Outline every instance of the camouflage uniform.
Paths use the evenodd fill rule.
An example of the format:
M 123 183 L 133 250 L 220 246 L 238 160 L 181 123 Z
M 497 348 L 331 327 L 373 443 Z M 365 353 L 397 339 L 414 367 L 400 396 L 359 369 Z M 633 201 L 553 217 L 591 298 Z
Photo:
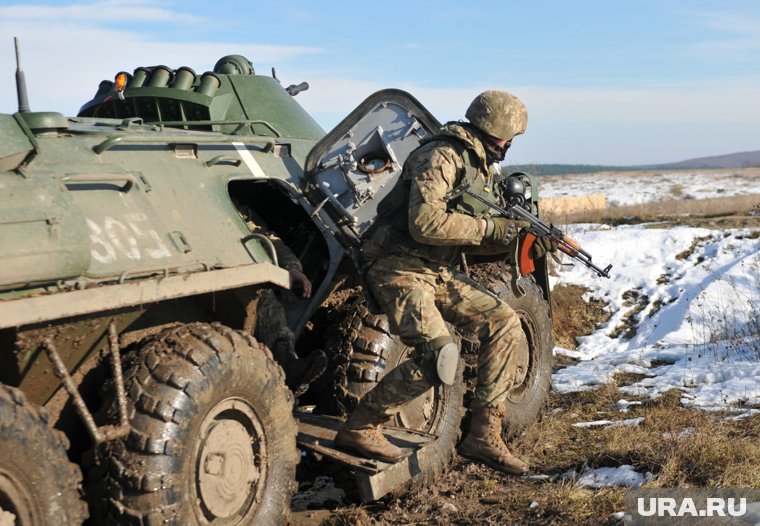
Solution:
M 403 176 L 409 183 L 407 229 L 399 224 L 380 226 L 366 246 L 367 257 L 379 256 L 370 265 L 366 275 L 369 288 L 388 316 L 393 332 L 399 335 L 404 343 L 415 348 L 412 358 L 392 371 L 362 401 L 376 413 L 391 414 L 397 411 L 399 405 L 418 396 L 439 383 L 435 367 L 435 351 L 451 339 L 445 321 L 452 323 L 462 332 L 476 335 L 481 342 L 478 360 L 478 379 L 473 407 L 494 407 L 503 402 L 512 387 L 524 380 L 528 363 L 528 344 L 517 315 L 507 304 L 455 268 L 463 251 L 482 254 L 503 252 L 505 247 L 482 243 L 483 233 L 482 217 L 490 215 L 487 209 L 461 211 L 471 205 L 461 202 L 447 202 L 446 197 L 459 187 L 471 172 L 471 189 L 478 188 L 487 195 L 491 179 L 483 146 L 472 128 L 451 122 L 441 130 L 441 134 L 451 136 L 468 151 L 467 157 L 454 147 L 451 140 L 433 139 L 412 153 L 405 163 Z
M 281 294 L 290 295 L 290 291 L 276 291 L 270 288 L 243 289 L 236 292 L 241 300 L 246 306 L 246 312 L 243 330 L 251 333 L 271 350 L 274 358 L 283 367 L 286 384 L 294 393 L 296 398 L 308 389 L 309 384 L 324 372 L 327 362 L 327 357 L 323 350 L 315 349 L 301 359 L 295 351 L 295 337 L 288 325 Z M 277 255 L 279 265 L 291 273 L 291 283 L 299 283 L 304 286 L 304 297 L 309 297 L 311 284 L 303 272 L 301 262 L 285 243 L 274 233 L 265 228 L 263 223 L 248 206 L 239 206 L 240 213 L 252 233 L 262 235 L 270 240 Z M 301 275 L 293 277 L 294 270 Z
M 288 322 L 282 302 L 277 296 L 277 292 L 272 289 L 266 288 L 257 290 L 252 301 L 248 306 L 248 312 L 252 314 L 249 319 L 256 322 L 253 331 L 255 338 L 271 349 L 275 349 L 275 344 L 279 341 L 286 341 L 295 345 L 295 336 L 288 326 Z M 262 227 L 259 219 L 258 224 L 249 216 L 247 223 L 252 233 L 265 235 L 271 241 L 277 255 L 279 265 L 286 270 L 296 270 L 303 273 L 301 263 L 291 249 L 273 232 Z
M 520 229 L 527 227 L 528 223 L 503 217 L 491 217 L 490 208 L 460 191 L 466 187 L 473 194 L 495 198 L 489 164 L 502 160 L 513 138 L 526 130 L 528 112 L 516 96 L 503 91 L 489 90 L 475 97 L 465 114 L 469 123 L 450 123 L 408 156 L 398 183 L 379 205 L 377 229 L 363 247 L 368 287 L 384 308 L 392 328 L 406 344 L 414 346 L 413 357 L 386 375 L 361 401 L 336 434 L 334 443 L 344 449 L 387 462 L 397 462 L 410 452 L 395 445 L 382 434 L 381 427 L 400 406 L 438 384 L 455 382 L 456 349 L 444 320 L 480 338 L 477 384 L 469 432 L 459 445 L 459 454 L 485 463 L 504 473 L 519 475 L 529 472 L 529 465 L 512 454 L 502 438 L 505 398 L 514 385 L 523 382 L 528 366 L 528 345 L 517 315 L 508 305 L 454 268 L 464 252 L 501 253 L 514 244 Z

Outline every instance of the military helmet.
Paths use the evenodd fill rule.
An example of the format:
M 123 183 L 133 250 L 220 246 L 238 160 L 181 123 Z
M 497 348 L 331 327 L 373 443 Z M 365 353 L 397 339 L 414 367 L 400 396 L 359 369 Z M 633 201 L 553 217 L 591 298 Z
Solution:
M 472 101 L 465 114 L 466 118 L 475 126 L 490 136 L 503 140 L 511 140 L 514 136 L 524 133 L 527 125 L 527 111 L 523 103 L 515 96 L 508 92 L 497 90 L 489 90 L 480 94 Z

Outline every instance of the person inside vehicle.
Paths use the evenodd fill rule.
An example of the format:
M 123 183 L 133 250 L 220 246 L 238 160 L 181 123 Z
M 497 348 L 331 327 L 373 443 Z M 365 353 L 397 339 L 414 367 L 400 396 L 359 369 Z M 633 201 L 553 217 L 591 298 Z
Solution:
M 248 311 L 256 313 L 248 318 L 255 322 L 255 327 L 244 327 L 248 331 L 252 332 L 255 338 L 266 345 L 272 352 L 274 358 L 284 370 L 287 386 L 298 396 L 307 390 L 310 384 L 324 372 L 327 364 L 327 357 L 324 351 L 317 349 L 301 359 L 295 351 L 295 335 L 288 325 L 284 305 L 278 294 L 291 294 L 297 291 L 304 299 L 311 296 L 312 284 L 303 271 L 301 262 L 293 252 L 248 206 L 238 204 L 238 210 L 252 233 L 266 236 L 272 243 L 276 252 L 279 265 L 289 272 L 291 291 L 278 292 L 270 288 L 263 288 L 256 291 L 254 296 L 248 303 Z

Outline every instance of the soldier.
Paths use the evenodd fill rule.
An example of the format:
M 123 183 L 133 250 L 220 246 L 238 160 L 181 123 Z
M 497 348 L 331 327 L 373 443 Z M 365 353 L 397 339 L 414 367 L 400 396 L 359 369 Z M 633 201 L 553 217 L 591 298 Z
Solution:
M 467 122 L 451 122 L 409 155 L 397 185 L 379 207 L 379 223 L 364 248 L 368 261 L 366 276 L 368 288 L 388 316 L 391 327 L 404 343 L 414 348 L 411 358 L 387 374 L 363 399 L 336 436 L 335 444 L 371 458 L 395 463 L 409 453 L 390 443 L 378 429 L 404 404 L 439 384 L 455 382 L 459 352 L 445 324 L 447 320 L 463 332 L 476 334 L 480 341 L 477 381 L 470 430 L 460 446 L 460 454 L 481 461 L 507 474 L 525 474 L 529 466 L 511 453 L 501 437 L 506 395 L 526 377 L 528 362 L 528 343 L 516 313 L 503 301 L 455 268 L 464 252 L 484 254 L 504 253 L 507 247 L 529 223 L 490 215 L 489 208 L 468 197 L 450 198 L 465 184 L 472 191 L 493 199 L 492 180 L 514 137 L 525 132 L 528 114 L 520 99 L 507 92 L 491 90 L 477 96 L 466 111 Z M 534 243 L 534 258 L 556 250 L 556 244 L 545 236 Z
M 327 357 L 323 350 L 315 350 L 302 359 L 295 353 L 295 335 L 288 326 L 284 307 L 275 290 L 268 288 L 256 290 L 253 297 L 244 298 L 248 306 L 248 325 L 243 328 L 248 332 L 252 332 L 256 338 L 267 346 L 272 352 L 273 356 L 285 372 L 287 386 L 298 396 L 307 390 L 309 385 L 324 372 L 327 362 Z M 273 232 L 264 227 L 263 221 L 255 215 L 251 208 L 246 206 L 237 206 L 252 233 L 266 236 L 272 243 L 277 254 L 278 264 L 289 272 L 291 291 L 300 291 L 302 297 L 307 298 L 311 296 L 312 283 L 303 272 L 301 262 L 288 246 Z

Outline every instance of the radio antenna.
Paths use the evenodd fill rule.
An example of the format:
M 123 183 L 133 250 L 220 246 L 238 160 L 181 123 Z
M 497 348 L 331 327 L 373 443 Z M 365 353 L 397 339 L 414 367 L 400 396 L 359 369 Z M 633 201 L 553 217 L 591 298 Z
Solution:
M 16 74 L 16 80 L 18 103 L 18 112 L 21 113 L 29 112 L 30 110 L 24 73 L 21 66 L 20 59 L 19 44 L 18 37 L 14 37 L 14 41 L 17 67 Z

